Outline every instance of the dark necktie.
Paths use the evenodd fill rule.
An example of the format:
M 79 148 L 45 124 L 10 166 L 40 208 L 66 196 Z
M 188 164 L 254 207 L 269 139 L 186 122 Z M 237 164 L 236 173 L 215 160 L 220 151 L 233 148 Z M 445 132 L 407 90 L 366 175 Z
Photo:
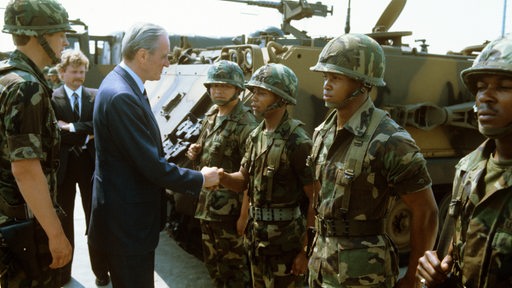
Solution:
M 73 96 L 73 107 L 74 121 L 77 122 L 80 118 L 80 113 L 79 108 L 78 97 L 77 93 L 73 93 L 72 98 Z
M 78 104 L 79 99 L 78 95 L 75 91 L 72 95 L 73 101 L 73 108 L 74 122 L 78 122 L 80 118 L 79 103 Z M 82 152 L 82 149 L 80 145 L 74 145 L 76 146 L 72 146 L 70 150 L 71 151 L 78 157 L 79 157 L 81 152 Z
M 144 99 L 148 102 L 146 103 L 150 104 L 149 101 L 147 94 L 146 89 L 144 89 L 143 93 Z

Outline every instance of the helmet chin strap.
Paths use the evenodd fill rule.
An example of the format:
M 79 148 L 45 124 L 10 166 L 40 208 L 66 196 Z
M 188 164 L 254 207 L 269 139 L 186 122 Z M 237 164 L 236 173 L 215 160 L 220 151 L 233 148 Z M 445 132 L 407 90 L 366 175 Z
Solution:
M 286 105 L 287 104 L 283 99 L 279 99 L 281 100 L 275 102 L 269 106 L 262 112 L 261 112 L 259 116 L 263 117 L 265 114 L 271 111 L 282 107 Z
M 208 93 L 212 99 L 212 102 L 217 105 L 220 106 L 224 106 L 233 101 L 236 99 L 238 99 L 241 92 L 242 91 L 236 91 L 231 98 L 227 100 L 213 100 L 213 96 L 212 98 L 210 92 L 208 92 Z
M 338 109 L 344 107 L 348 102 L 352 101 L 352 99 L 356 97 L 360 94 L 365 94 L 369 91 L 371 87 L 369 84 L 365 83 L 361 87 L 357 89 L 339 104 L 334 107 L 330 107 L 333 108 L 334 108 Z
M 366 87 L 364 86 L 361 87 L 352 93 L 346 100 L 350 99 L 351 98 L 355 97 L 360 94 L 366 93 L 367 91 Z
M 39 34 L 37 38 L 39 43 L 43 48 L 52 61 L 52 65 L 60 62 L 60 59 L 56 57 L 56 54 L 50 46 L 46 39 L 45 39 L 43 34 Z

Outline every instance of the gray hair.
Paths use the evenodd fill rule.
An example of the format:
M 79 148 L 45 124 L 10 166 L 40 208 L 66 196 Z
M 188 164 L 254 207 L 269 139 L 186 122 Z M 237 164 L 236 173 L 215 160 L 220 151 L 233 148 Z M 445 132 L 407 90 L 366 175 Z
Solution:
M 163 35 L 168 35 L 167 31 L 160 26 L 150 23 L 137 23 L 130 28 L 126 33 L 123 38 L 122 45 L 122 53 L 123 59 L 129 60 L 133 60 L 137 51 L 141 49 L 145 49 L 152 53 L 157 47 L 159 38 Z

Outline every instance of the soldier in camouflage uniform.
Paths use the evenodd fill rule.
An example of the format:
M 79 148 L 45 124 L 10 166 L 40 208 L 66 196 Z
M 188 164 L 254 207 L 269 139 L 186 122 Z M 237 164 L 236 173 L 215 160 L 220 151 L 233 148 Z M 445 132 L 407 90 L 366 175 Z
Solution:
M 212 101 L 215 105 L 207 112 L 198 142 L 190 146 L 186 156 L 191 160 L 199 159 L 198 167 L 211 166 L 223 168 L 225 172 L 231 173 L 239 170 L 241 160 L 245 152 L 245 142 L 251 132 L 257 125 L 256 120 L 250 109 L 241 102 L 239 96 L 244 89 L 244 74 L 238 64 L 225 60 L 221 60 L 209 68 L 207 79 L 204 83 Z M 200 194 L 195 217 L 199 219 L 201 226 L 204 262 L 216 287 L 247 287 L 250 283 L 249 271 L 246 254 L 243 244 L 242 234 L 237 233 L 237 222 L 240 216 L 242 198 L 243 194 L 221 187 L 217 189 L 203 189 Z M 246 221 L 246 215 L 240 219 L 241 223 Z
M 48 71 L 48 85 L 54 90 L 58 88 L 63 84 L 59 76 L 59 75 L 58 71 L 56 67 L 51 67 Z
M 282 64 L 268 64 L 256 70 L 246 86 L 253 92 L 252 107 L 255 114 L 265 119 L 251 134 L 248 139 L 246 152 L 239 172 L 221 176 L 221 184 L 239 192 L 249 187 L 244 197 L 244 207 L 249 207 L 251 219 L 246 232 L 248 252 L 251 264 L 251 274 L 254 287 L 302 287 L 307 264 L 305 248 L 308 242 L 305 225 L 312 226 L 314 218 L 314 209 L 308 209 L 306 220 L 300 208 L 302 201 L 312 199 L 316 185 L 313 179 L 312 170 L 306 166 L 306 159 L 312 146 L 311 140 L 303 128 L 301 122 L 289 117 L 286 106 L 296 104 L 298 80 L 292 70 Z
M 447 256 L 440 261 L 435 251 L 427 251 L 419 261 L 418 276 L 424 279 L 425 287 L 437 287 L 447 279 L 447 273 L 452 272 L 451 282 L 460 287 L 475 288 L 512 287 L 512 136 L 512 37 L 509 35 L 489 43 L 475 60 L 473 66 L 461 72 L 461 77 L 466 86 L 475 97 L 475 110 L 477 114 L 480 133 L 488 138 L 482 145 L 461 160 L 456 167 L 451 206 L 446 223 L 452 218 L 451 225 L 455 226 L 450 248 Z
M 35 228 L 38 251 L 37 258 L 42 273 L 36 278 L 20 268 L 19 263 L 15 258 L 6 274 L 2 276 L 2 287 L 57 287 L 58 284 L 51 269 L 60 268 L 70 261 L 72 248 L 64 233 L 55 208 L 56 173 L 60 138 L 56 119 L 50 102 L 52 91 L 45 80 L 42 70 L 46 65 L 58 63 L 62 50 L 69 44 L 65 33 L 71 31 L 67 12 L 58 2 L 51 0 L 19 0 L 10 2 L 5 9 L 3 32 L 12 34 L 16 49 L 7 60 L 0 62 L 0 173 L 0 218 L 3 223 L 15 218 L 19 220 L 35 217 Z
M 315 170 L 315 177 L 320 180 L 321 188 L 315 207 L 317 211 L 315 226 L 317 232 L 313 252 L 309 264 L 309 287 L 414 287 L 416 281 L 415 274 L 418 259 L 425 251 L 433 247 L 437 229 L 437 208 L 431 187 L 431 180 L 426 168 L 426 162 L 410 135 L 381 110 L 375 107 L 369 95 L 372 86 L 385 86 L 384 77 L 385 62 L 383 50 L 373 39 L 361 34 L 345 34 L 330 41 L 324 48 L 317 63 L 311 70 L 323 73 L 323 97 L 326 107 L 332 108 L 325 121 L 315 129 L 312 152 L 308 162 Z M 398 195 L 411 210 L 411 249 L 408 269 L 404 277 L 397 284 L 398 268 L 397 251 L 391 240 L 384 232 L 384 223 L 390 199 Z

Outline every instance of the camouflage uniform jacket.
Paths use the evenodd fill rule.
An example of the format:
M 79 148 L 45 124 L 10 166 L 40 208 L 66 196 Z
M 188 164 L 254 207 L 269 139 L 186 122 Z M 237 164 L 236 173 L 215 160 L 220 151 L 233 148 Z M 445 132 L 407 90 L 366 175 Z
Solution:
M 33 62 L 22 53 L 16 50 L 11 55 L 10 59 L 0 62 L 0 146 L 1 150 L 0 169 L 0 197 L 12 206 L 24 203 L 23 199 L 12 173 L 10 162 L 25 159 L 40 159 L 43 171 L 47 178 L 52 198 L 55 202 L 57 160 L 60 140 L 57 123 L 51 104 L 52 89 L 47 86 L 42 73 Z
M 289 118 L 287 111 L 278 126 L 272 134 L 264 131 L 264 121 L 252 132 L 247 142 L 247 149 L 241 165 L 249 172 L 250 177 L 248 194 L 251 205 L 258 208 L 297 207 L 306 197 L 303 189 L 304 185 L 311 184 L 314 180 L 312 170 L 305 163 L 312 146 L 311 140 L 299 121 Z M 261 253 L 278 255 L 283 251 L 290 251 L 301 249 L 302 245 L 301 239 L 305 231 L 304 216 L 292 221 L 253 221 L 250 242 L 256 247 L 257 255 Z M 276 142 L 286 140 L 282 152 L 278 155 L 280 159 L 270 160 L 269 155 L 275 155 L 271 151 L 276 148 Z M 268 168 L 271 161 L 275 163 L 279 162 L 277 169 L 273 172 L 273 177 L 269 177 Z M 268 179 L 272 179 L 272 184 L 268 183 Z M 271 186 L 271 191 L 267 190 Z
M 371 221 L 378 223 L 384 220 L 391 197 L 419 191 L 431 186 L 431 180 L 426 168 L 426 162 L 414 141 L 406 131 L 387 116 L 382 119 L 369 139 L 368 147 L 362 159 L 362 167 L 359 175 L 354 175 L 350 188 L 351 197 L 348 201 L 348 209 L 344 215 L 340 209 L 344 194 L 340 190 L 339 175 L 343 175 L 347 152 L 354 143 L 355 135 L 361 136 L 365 134 L 377 109 L 369 98 L 354 114 L 344 126 L 342 130 L 337 130 L 337 111 L 333 111 L 320 126 L 315 129 L 313 154 L 308 164 L 315 168 L 315 174 L 322 184 L 316 205 L 317 219 L 330 220 L 334 219 L 347 221 L 352 229 Z M 396 252 L 388 237 L 376 228 L 374 235 L 366 236 L 329 237 L 324 235 L 318 237 L 310 263 L 310 270 L 313 276 L 321 269 L 325 279 L 327 274 L 334 275 L 331 284 L 336 285 L 343 283 L 347 285 L 377 284 L 382 283 L 383 278 L 398 273 L 397 263 L 384 263 L 383 256 L 389 262 L 389 258 L 396 259 Z
M 454 240 L 454 272 L 466 287 L 470 288 L 505 287 L 512 287 L 512 160 L 502 164 L 493 161 L 490 156 L 495 149 L 494 141 L 488 140 L 477 149 L 462 159 L 456 167 L 456 174 L 454 184 L 453 197 L 461 201 L 462 207 L 460 216 L 456 220 Z
M 251 131 L 257 126 L 257 122 L 249 108 L 239 101 L 229 115 L 221 117 L 217 116 L 218 109 L 216 105 L 206 113 L 206 121 L 202 128 L 202 151 L 200 159 L 199 167 L 210 166 L 222 167 L 227 173 L 239 172 L 240 163 L 245 152 L 245 143 Z M 230 217 L 239 216 L 240 212 L 243 193 L 238 193 L 224 188 L 220 188 L 213 191 L 204 189 L 200 193 L 195 216 L 199 219 L 213 221 L 220 221 L 227 216 Z

